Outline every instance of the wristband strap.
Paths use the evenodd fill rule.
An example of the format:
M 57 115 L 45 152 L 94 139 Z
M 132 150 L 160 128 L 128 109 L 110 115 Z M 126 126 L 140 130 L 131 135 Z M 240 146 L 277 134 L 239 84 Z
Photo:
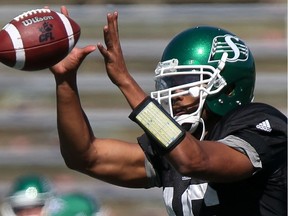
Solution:
M 185 130 L 167 113 L 159 103 L 149 97 L 148 97 L 140 103 L 133 111 L 129 116 L 130 119 L 135 122 L 151 137 L 152 137 L 155 142 L 160 146 L 160 153 L 166 153 L 170 151 L 182 141 L 185 136 Z

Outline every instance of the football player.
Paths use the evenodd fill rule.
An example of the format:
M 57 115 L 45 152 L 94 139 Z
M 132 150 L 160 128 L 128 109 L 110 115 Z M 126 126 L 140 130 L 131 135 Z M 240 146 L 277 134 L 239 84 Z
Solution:
M 52 184 L 46 177 L 39 175 L 24 175 L 19 177 L 14 181 L 9 193 L 5 199 L 1 206 L 1 216 L 42 216 L 44 211 L 44 207 L 50 202 L 54 195 Z
M 119 186 L 145 188 L 162 187 L 164 200 L 169 215 L 185 216 L 190 215 L 231 215 L 236 216 L 287 215 L 286 181 L 287 139 L 287 117 L 273 107 L 265 104 L 252 102 L 255 82 L 255 63 L 251 52 L 245 43 L 237 36 L 221 28 L 202 26 L 188 29 L 175 36 L 164 50 L 161 61 L 156 68 L 156 91 L 147 95 L 128 72 L 122 53 L 118 32 L 118 12 L 107 14 L 107 24 L 103 29 L 105 44 L 89 45 L 83 48 L 75 48 L 63 61 L 51 68 L 56 81 L 58 127 L 61 151 L 67 166 L 93 177 Z M 138 138 L 138 142 L 132 143 L 116 139 L 102 138 L 95 136 L 81 105 L 77 85 L 77 69 L 88 54 L 98 48 L 104 59 L 108 76 L 124 95 L 133 111 L 129 117 L 143 129 L 144 135 Z M 66 7 L 62 7 L 62 13 L 68 15 Z
M 49 205 L 45 210 L 45 216 L 98 216 L 108 216 L 102 208 L 100 208 L 100 204 L 91 196 L 85 193 L 79 192 L 69 192 L 71 193 L 62 194 L 57 197 L 51 201 Z

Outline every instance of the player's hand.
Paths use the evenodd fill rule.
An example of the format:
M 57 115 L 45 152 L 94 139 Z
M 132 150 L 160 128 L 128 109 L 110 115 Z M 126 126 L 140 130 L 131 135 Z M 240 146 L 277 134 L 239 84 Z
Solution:
M 60 9 L 62 14 L 63 14 L 68 17 L 69 17 L 69 13 L 67 7 L 65 6 L 61 6 Z
M 54 75 L 63 74 L 74 72 L 77 72 L 78 69 L 81 64 L 88 54 L 96 50 L 96 46 L 92 45 L 89 45 L 83 48 L 76 48 L 78 47 L 73 48 L 71 52 L 61 61 L 49 69 L 51 70 L 51 71 Z
M 129 77 L 128 71 L 126 66 L 121 47 L 119 39 L 118 24 L 118 14 L 119 13 L 115 12 L 113 13 L 109 13 L 107 16 L 107 25 L 104 26 L 103 31 L 104 35 L 104 39 L 106 46 L 106 48 L 100 43 L 97 44 L 98 48 L 100 52 L 104 58 L 106 69 L 108 75 L 111 80 L 115 85 L 120 86 L 127 81 L 127 77 Z
M 69 17 L 69 13 L 67 7 L 65 6 L 61 6 L 60 9 L 61 13 L 66 16 Z M 47 5 L 43 7 L 46 9 L 49 9 L 49 6 Z
M 68 55 L 68 56 L 58 63 L 49 69 L 51 70 L 51 71 L 54 75 L 67 73 L 72 72 L 76 72 L 83 61 L 86 57 L 86 56 L 92 52 L 96 49 L 96 46 L 92 45 L 90 45 L 83 48 L 76 48 L 78 47 L 73 48 L 71 52 Z M 68 9 L 64 6 L 61 6 L 60 11 L 61 9 L 61 13 L 68 17 L 69 15 Z

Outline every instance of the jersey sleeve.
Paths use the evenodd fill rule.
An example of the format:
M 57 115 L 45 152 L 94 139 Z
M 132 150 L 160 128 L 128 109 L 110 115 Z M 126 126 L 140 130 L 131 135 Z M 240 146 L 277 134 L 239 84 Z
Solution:
M 236 137 L 245 142 L 239 142 L 235 141 L 235 145 L 242 144 L 238 148 L 242 147 L 245 152 L 254 163 L 253 164 L 258 167 L 268 168 L 272 166 L 276 167 L 286 161 L 287 155 L 286 157 L 287 149 L 287 117 L 281 113 L 281 112 L 270 106 L 265 104 L 255 103 L 257 104 L 251 104 L 240 109 L 234 112 L 224 119 L 215 131 L 214 136 L 217 140 L 223 139 L 227 141 L 231 136 Z M 261 160 L 259 162 L 257 157 Z
M 262 163 L 258 154 L 254 147 L 244 140 L 240 138 L 233 135 L 229 135 L 223 139 L 219 140 L 218 141 L 231 147 L 238 151 L 243 153 L 244 154 L 248 157 L 252 164 L 255 169 L 255 173 L 260 169 L 262 168 Z

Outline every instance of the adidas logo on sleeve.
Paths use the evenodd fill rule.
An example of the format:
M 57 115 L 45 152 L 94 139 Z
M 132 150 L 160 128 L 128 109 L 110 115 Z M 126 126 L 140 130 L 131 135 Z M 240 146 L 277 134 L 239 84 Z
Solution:
M 268 120 L 266 120 L 256 125 L 256 128 L 260 130 L 266 131 L 267 132 L 271 132 L 272 130 L 270 123 Z

